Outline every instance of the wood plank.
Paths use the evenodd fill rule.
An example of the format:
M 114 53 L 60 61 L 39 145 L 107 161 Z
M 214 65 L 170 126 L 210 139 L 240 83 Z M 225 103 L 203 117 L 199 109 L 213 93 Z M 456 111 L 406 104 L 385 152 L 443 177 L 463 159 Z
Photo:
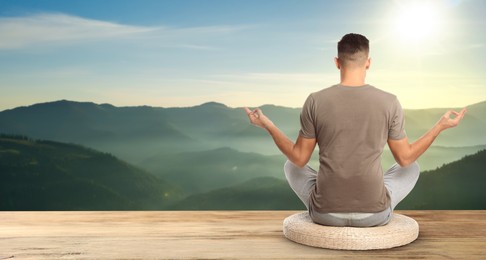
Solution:
M 298 244 L 288 240 L 282 235 L 282 220 L 296 211 L 128 211 L 92 212 L 0 212 L 0 259 L 113 259 L 208 258 L 214 259 L 241 258 L 301 259 L 306 258 L 335 258 L 339 257 L 356 258 L 370 257 L 377 258 L 402 257 L 413 258 L 458 258 L 475 259 L 486 258 L 486 211 L 396 211 L 416 219 L 420 226 L 420 234 L 418 239 L 410 245 L 392 249 L 368 251 L 345 251 L 314 248 Z

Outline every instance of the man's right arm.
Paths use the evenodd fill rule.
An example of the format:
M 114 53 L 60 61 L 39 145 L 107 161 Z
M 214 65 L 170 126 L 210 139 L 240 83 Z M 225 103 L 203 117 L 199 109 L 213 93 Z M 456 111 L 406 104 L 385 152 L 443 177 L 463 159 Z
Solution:
M 395 159 L 400 166 L 405 167 L 416 161 L 429 147 L 440 133 L 441 132 L 446 129 L 457 126 L 467 110 L 464 107 L 460 112 L 452 111 L 447 111 L 435 125 L 426 133 L 416 141 L 410 145 L 407 137 L 399 140 L 388 139 L 388 144 L 393 155 Z M 455 118 L 451 118 L 451 115 L 455 115 Z

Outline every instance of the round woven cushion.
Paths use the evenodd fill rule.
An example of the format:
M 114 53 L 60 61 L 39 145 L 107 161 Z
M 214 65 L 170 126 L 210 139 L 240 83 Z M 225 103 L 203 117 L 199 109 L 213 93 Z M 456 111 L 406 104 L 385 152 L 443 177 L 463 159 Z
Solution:
M 283 223 L 283 231 L 286 238 L 295 242 L 310 246 L 333 249 L 354 250 L 362 250 L 383 249 L 401 246 L 408 244 L 417 239 L 419 231 L 419 224 L 413 219 L 403 215 L 394 213 L 391 220 L 387 225 L 374 227 L 337 227 L 320 225 L 313 222 L 307 212 L 303 212 L 294 214 L 286 218 Z

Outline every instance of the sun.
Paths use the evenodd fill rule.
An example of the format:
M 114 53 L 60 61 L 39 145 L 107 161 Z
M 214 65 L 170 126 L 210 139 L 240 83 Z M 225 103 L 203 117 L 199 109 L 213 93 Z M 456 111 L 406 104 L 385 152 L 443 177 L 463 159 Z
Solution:
M 395 18 L 394 28 L 393 29 L 397 36 L 406 42 L 417 44 L 421 43 L 437 35 L 439 29 L 439 15 L 437 11 L 438 10 L 437 6 L 433 6 L 430 2 L 417 2 L 410 5 L 400 6 L 400 10 Z

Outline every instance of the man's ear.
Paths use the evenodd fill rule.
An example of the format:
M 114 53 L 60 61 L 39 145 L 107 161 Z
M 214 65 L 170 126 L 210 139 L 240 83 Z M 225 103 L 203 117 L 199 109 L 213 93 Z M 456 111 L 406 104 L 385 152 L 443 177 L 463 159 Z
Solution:
M 340 71 L 341 67 L 338 57 L 335 57 L 334 60 L 335 64 L 337 68 L 338 69 L 339 69 Z
M 368 69 L 369 69 L 369 68 L 371 64 L 371 58 L 368 58 L 366 62 L 365 68 Z

